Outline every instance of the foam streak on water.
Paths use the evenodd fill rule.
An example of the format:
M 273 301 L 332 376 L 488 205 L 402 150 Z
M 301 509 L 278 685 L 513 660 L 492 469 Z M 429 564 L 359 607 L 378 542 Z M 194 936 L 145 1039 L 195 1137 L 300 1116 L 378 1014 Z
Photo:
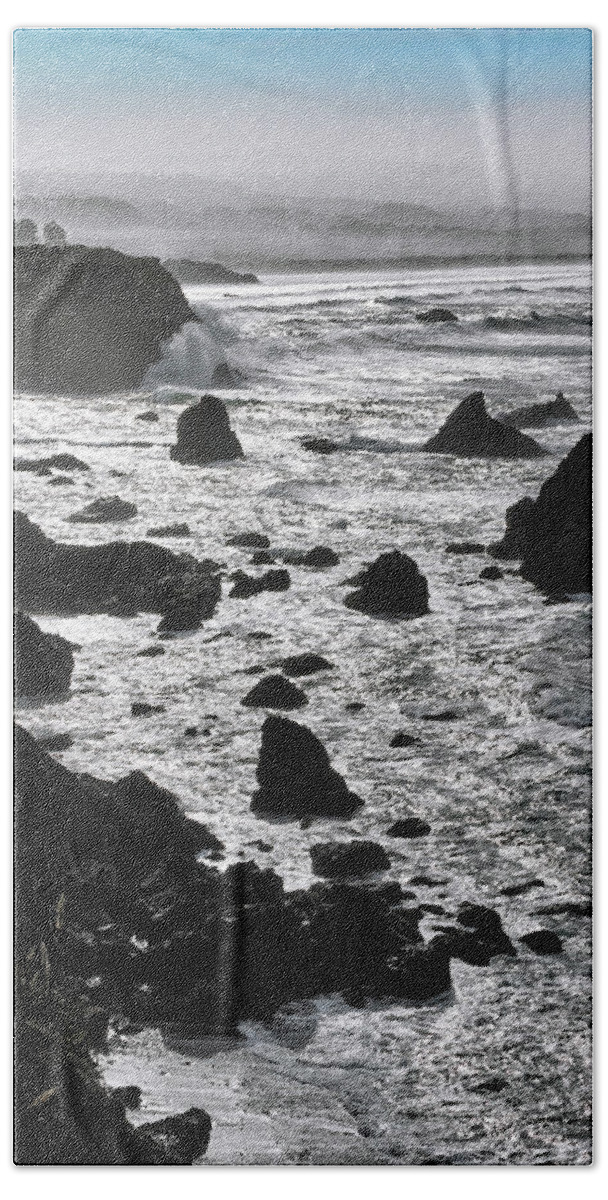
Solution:
M 232 1119 L 238 1107 L 249 1161 L 327 1161 L 330 1127 L 343 1161 L 586 1162 L 589 1155 L 588 923 L 581 917 L 535 913 L 555 902 L 586 899 L 589 889 L 589 606 L 585 598 L 554 608 L 517 575 L 484 582 L 477 577 L 487 558 L 446 555 L 450 540 L 490 541 L 502 535 L 506 506 L 537 489 L 590 423 L 589 272 L 587 266 L 527 266 L 368 274 L 273 277 L 254 287 L 193 289 L 187 297 L 203 319 L 203 333 L 173 344 L 141 393 L 91 399 L 21 396 L 16 400 L 16 452 L 29 456 L 69 449 L 93 467 L 64 489 L 25 472 L 15 475 L 16 503 L 57 540 L 79 542 L 142 537 L 150 526 L 187 521 L 193 536 L 168 545 L 247 570 L 248 555 L 224 543 L 237 530 L 260 528 L 275 546 L 329 545 L 342 556 L 339 567 L 323 572 L 291 567 L 292 589 L 243 601 L 225 598 L 201 631 L 167 644 L 164 658 L 135 658 L 155 630 L 156 618 L 40 618 L 41 626 L 79 643 L 71 695 L 65 703 L 21 710 L 18 718 L 35 733 L 70 730 L 75 744 L 60 756 L 67 767 L 113 778 L 137 767 L 170 788 L 224 840 L 230 858 L 250 857 L 281 872 L 289 888 L 311 882 L 308 846 L 321 838 L 359 833 L 383 843 L 392 855 L 392 876 L 406 885 L 418 873 L 446 882 L 417 894 L 451 913 L 463 898 L 497 907 L 512 938 L 543 926 L 564 936 L 564 956 L 540 959 L 527 952 L 481 969 L 454 964 L 455 995 L 438 1005 L 354 1012 L 335 999 L 317 1002 L 301 1044 L 284 1030 L 247 1029 L 247 1047 L 225 1047 L 212 1058 L 163 1046 L 156 1036 L 114 1041 L 108 1077 L 144 1084 L 144 1115 L 180 1108 L 185 1095 L 218 1110 L 208 1161 L 239 1161 Z M 324 654 L 336 668 L 303 681 L 310 703 L 296 715 L 322 738 L 335 765 L 367 803 L 347 825 L 269 825 L 249 813 L 263 713 L 239 704 L 253 682 L 242 670 L 306 649 Z M 566 393 L 582 421 L 535 432 L 552 458 L 500 463 L 420 455 L 417 447 L 469 391 L 483 389 L 492 413 Z M 245 386 L 222 394 L 246 453 L 245 461 L 191 469 L 168 459 L 179 410 L 222 358 L 245 373 Z M 412 555 L 428 578 L 432 614 L 409 623 L 372 620 L 344 607 L 339 582 L 380 552 L 395 546 Z M 96 496 L 116 493 L 138 505 L 138 517 L 120 526 L 77 526 L 65 519 Z M 384 832 L 396 815 L 427 818 L 432 835 L 415 842 L 395 842 Z M 303 451 L 298 438 L 312 433 L 335 438 L 345 449 L 325 459 Z M 269 1128 L 266 1114 L 273 1093 L 304 1123 Z M 421 324 L 414 314 L 437 305 L 453 309 L 457 324 Z M 389 735 L 402 728 L 422 739 L 413 750 L 389 750 Z M 138 720 L 130 716 L 131 702 L 143 699 L 166 706 L 164 713 Z M 509 900 L 500 889 L 533 878 L 545 885 Z M 497 1094 L 471 1090 L 492 1074 L 509 1083 Z M 438 707 L 458 710 L 456 721 L 426 722 L 423 716 Z M 135 414 L 154 406 L 159 423 L 142 424 Z M 199 739 L 183 738 L 189 724 L 201 729 Z M 261 629 L 273 639 L 251 639 Z

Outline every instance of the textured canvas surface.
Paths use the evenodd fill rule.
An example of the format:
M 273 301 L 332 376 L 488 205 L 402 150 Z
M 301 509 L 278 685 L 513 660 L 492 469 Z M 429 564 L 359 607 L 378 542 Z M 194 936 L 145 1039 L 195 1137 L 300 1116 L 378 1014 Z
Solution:
M 16 1031 L 15 1153 L 18 1164 L 581 1165 L 591 1162 L 591 641 L 591 34 L 585 29 L 30 29 L 14 33 L 15 373 Z

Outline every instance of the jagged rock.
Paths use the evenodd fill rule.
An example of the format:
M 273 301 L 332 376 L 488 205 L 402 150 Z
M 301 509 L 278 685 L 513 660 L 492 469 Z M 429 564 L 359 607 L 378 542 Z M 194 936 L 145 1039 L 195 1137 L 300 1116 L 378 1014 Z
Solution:
M 32 245 L 16 247 L 14 256 L 15 330 L 15 386 L 18 391 L 64 394 L 95 394 L 137 390 L 150 366 L 161 357 L 163 345 L 187 322 L 199 320 L 188 304 L 176 280 L 153 258 L 136 258 L 111 249 L 93 247 Z
M 339 444 L 327 438 L 309 436 L 305 436 L 300 439 L 304 449 L 311 452 L 324 455 L 332 454 L 339 449 Z
M 310 854 L 314 874 L 328 878 L 359 876 L 387 870 L 390 866 L 390 859 L 381 845 L 370 841 L 354 841 L 349 843 L 333 843 L 317 844 L 310 847 Z
M 311 816 L 347 817 L 364 804 L 362 800 L 350 791 L 341 776 L 331 768 L 327 752 L 320 741 L 309 729 L 286 718 L 269 716 L 262 727 L 262 740 L 256 773 L 259 786 L 251 803 L 252 811 L 261 815 L 299 819 Z
M 254 578 L 239 570 L 232 573 L 230 577 L 234 585 L 228 595 L 233 598 L 247 598 L 265 591 L 278 592 L 287 590 L 290 586 L 291 580 L 287 570 L 278 569 L 267 572 L 261 576 Z
M 211 462 L 243 458 L 244 454 L 238 438 L 231 428 L 226 408 L 220 399 L 210 394 L 204 394 L 198 403 L 182 411 L 177 421 L 177 444 L 171 447 L 170 455 L 173 460 L 190 465 L 203 465 Z
M 159 538 L 176 537 L 178 538 L 191 536 L 191 532 L 187 523 L 177 523 L 170 525 L 150 528 L 146 532 L 146 536 Z
M 431 826 L 425 821 L 419 818 L 414 817 L 399 819 L 391 825 L 387 831 L 388 836 L 411 839 L 416 839 L 428 835 L 431 831 Z
M 136 415 L 135 419 L 149 423 L 156 423 L 159 421 L 159 417 L 158 413 L 154 410 L 147 410 L 143 412 Z
M 160 645 L 154 644 L 143 649 L 136 654 L 137 657 L 155 657 L 164 655 L 166 652 L 165 648 Z
M 463 457 L 536 458 L 545 455 L 545 451 L 531 438 L 489 416 L 486 409 L 483 391 L 471 394 L 455 408 L 437 434 L 424 444 L 422 448 L 425 452 L 450 454 Z
M 582 437 L 542 486 L 535 502 L 527 496 L 506 510 L 507 529 L 503 539 L 489 548 L 492 555 L 499 559 L 521 558 L 521 576 L 548 594 L 590 592 L 592 584 L 591 540 L 591 496 L 592 444 L 591 433 Z
M 57 635 L 43 633 L 35 622 L 20 612 L 16 612 L 14 622 L 14 645 L 15 681 L 17 694 L 26 697 L 35 697 L 48 700 L 69 690 L 74 663 L 73 651 L 69 642 Z
M 232 546 L 250 548 L 255 549 L 268 550 L 270 546 L 270 539 L 265 535 L 256 531 L 250 531 L 234 535 L 227 539 L 227 545 Z
M 416 563 L 407 555 L 395 550 L 381 555 L 365 570 L 357 576 L 358 590 L 349 594 L 344 601 L 346 606 L 370 615 L 403 616 L 421 616 L 429 613 L 427 580 L 419 570 Z
M 271 675 L 259 681 L 241 701 L 243 705 L 250 707 L 267 707 L 288 710 L 302 707 L 308 703 L 308 699 L 304 692 L 281 675 Z
M 472 542 L 464 542 L 460 543 L 454 542 L 446 546 L 446 553 L 451 553 L 461 555 L 481 554 L 485 552 L 486 547 L 480 543 Z
M 200 1108 L 193 1107 L 185 1112 L 153 1122 L 140 1125 L 137 1130 L 139 1137 L 145 1137 L 159 1146 L 168 1165 L 191 1165 L 205 1154 L 210 1140 L 212 1122 L 208 1113 Z
M 503 572 L 496 565 L 491 565 L 482 569 L 480 573 L 479 578 L 483 580 L 499 580 L 504 577 Z
M 547 930 L 538 930 L 522 936 L 519 940 L 535 953 L 541 955 L 552 955 L 562 953 L 563 947 L 561 938 L 554 932 Z
M 543 403 L 522 407 L 506 413 L 501 413 L 498 418 L 503 424 L 514 426 L 518 428 L 533 427 L 540 427 L 557 422 L 578 422 L 579 418 L 575 409 L 565 398 L 562 392 L 558 392 L 554 400 Z
M 137 515 L 137 508 L 135 504 L 121 500 L 118 496 L 103 498 L 98 498 L 79 512 L 73 514 L 66 519 L 72 523 L 104 523 L 131 519 Z
M 484 906 L 468 903 L 459 905 L 457 920 L 461 928 L 446 925 L 441 927 L 441 932 L 428 944 L 439 948 L 442 944 L 451 956 L 460 959 L 470 965 L 488 965 L 492 957 L 499 955 L 515 956 L 516 952 L 512 942 L 504 932 L 500 918 L 496 912 Z
M 36 460 L 19 458 L 14 461 L 14 471 L 31 471 L 36 473 L 47 472 L 52 468 L 64 471 L 87 471 L 91 468 L 83 461 L 68 453 L 59 453 Z
M 426 311 L 422 312 L 416 314 L 416 320 L 423 323 L 453 323 L 458 322 L 458 317 L 450 310 L 446 308 L 436 307 Z
M 281 669 L 289 676 L 294 677 L 309 675 L 315 673 L 320 670 L 330 669 L 334 669 L 333 664 L 322 656 L 314 653 L 304 653 L 296 655 L 289 656 L 281 661 Z
M 237 272 L 217 263 L 200 261 L 182 258 L 178 259 L 169 258 L 163 262 L 162 266 L 178 280 L 180 284 L 191 286 L 203 284 L 228 284 L 259 283 L 258 279 L 254 274 Z
M 146 702 L 134 702 L 131 706 L 131 714 L 134 716 L 149 716 L 157 713 L 161 713 L 165 711 L 165 706 L 161 705 L 153 705 Z
M 53 542 L 21 512 L 15 512 L 15 594 L 18 607 L 28 612 L 69 614 L 126 611 L 168 613 L 179 603 L 195 602 L 201 619 L 211 616 L 220 597 L 221 591 L 216 565 L 207 560 L 200 562 L 190 555 L 178 555 L 152 542 L 115 542 L 90 546 L 76 546 Z

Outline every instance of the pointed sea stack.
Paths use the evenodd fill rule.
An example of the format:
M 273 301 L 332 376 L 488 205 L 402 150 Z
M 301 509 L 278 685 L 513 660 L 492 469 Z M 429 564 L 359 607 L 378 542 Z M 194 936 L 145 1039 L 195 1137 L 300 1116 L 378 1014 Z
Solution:
M 407 555 L 396 550 L 381 555 L 366 569 L 350 581 L 356 584 L 358 589 L 345 597 L 344 605 L 370 615 L 381 615 L 397 617 L 417 617 L 429 613 L 427 580 L 419 570 L 417 564 Z
M 535 502 L 526 496 L 506 511 L 507 528 L 503 539 L 489 548 L 492 555 L 498 559 L 521 558 L 521 576 L 549 594 L 590 592 L 592 584 L 591 534 L 592 434 L 587 434 L 582 437 L 543 485 Z
M 435 436 L 425 443 L 422 449 L 426 452 L 448 454 L 462 457 L 532 458 L 544 456 L 546 452 L 531 438 L 515 429 L 504 425 L 488 415 L 483 392 L 474 392 L 458 405 Z
M 210 394 L 202 395 L 198 404 L 188 407 L 180 414 L 177 424 L 177 444 L 171 447 L 170 455 L 173 460 L 189 465 L 202 465 L 217 461 L 244 458 L 244 453 L 238 438 L 231 429 L 226 408 L 220 399 Z
M 310 817 L 347 817 L 364 804 L 362 800 L 349 790 L 344 780 L 330 765 L 328 754 L 319 739 L 306 727 L 283 717 L 269 716 L 262 727 L 262 740 L 256 775 L 259 785 L 251 804 L 251 810 L 257 814 L 294 819 Z

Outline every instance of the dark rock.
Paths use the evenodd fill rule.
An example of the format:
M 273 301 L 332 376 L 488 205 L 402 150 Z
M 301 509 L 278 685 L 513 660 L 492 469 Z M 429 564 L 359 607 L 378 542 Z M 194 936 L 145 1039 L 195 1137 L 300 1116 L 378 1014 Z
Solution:
M 258 839 L 251 843 L 251 845 L 265 853 L 272 851 L 274 845 L 268 843 L 261 839 Z
M 227 545 L 232 546 L 241 547 L 264 550 L 268 550 L 270 546 L 270 539 L 265 535 L 256 531 L 252 531 L 233 535 L 227 539 Z
M 493 556 L 500 559 L 521 558 L 521 576 L 547 594 L 590 592 L 592 583 L 591 539 L 591 494 L 592 444 L 591 433 L 582 437 L 542 486 L 535 502 L 526 496 L 506 511 L 507 530 L 503 539 L 489 548 Z
M 231 429 L 227 412 L 222 400 L 209 394 L 204 394 L 198 403 L 182 411 L 177 421 L 177 444 L 171 447 L 170 455 L 173 460 L 190 465 L 203 465 L 211 462 L 243 458 L 244 454 L 238 438 Z
M 314 653 L 303 653 L 296 655 L 290 656 L 282 660 L 281 665 L 282 669 L 288 676 L 297 677 L 313 674 L 320 670 L 333 669 L 333 664 L 322 656 Z
M 37 739 L 39 745 L 49 752 L 59 752 L 68 749 L 73 745 L 74 740 L 71 734 L 65 732 L 42 736 Z
M 55 475 L 49 479 L 49 486 L 74 486 L 74 481 L 69 475 Z
M 519 940 L 535 953 L 539 955 L 553 955 L 562 953 L 563 947 L 561 938 L 554 932 L 547 930 L 538 930 L 522 936 Z
M 98 498 L 79 512 L 71 515 L 67 519 L 72 523 L 102 523 L 127 520 L 137 516 L 137 508 L 135 504 L 121 500 L 118 496 L 103 498 Z
M 427 580 L 419 570 L 416 563 L 407 555 L 395 550 L 379 556 L 358 578 L 359 589 L 349 594 L 344 601 L 346 606 L 369 615 L 404 616 L 421 616 L 429 613 Z
M 309 436 L 305 436 L 300 439 L 304 449 L 311 452 L 323 455 L 327 455 L 333 453 L 339 449 L 339 444 L 327 438 Z
M 190 738 L 196 737 L 198 734 L 198 727 L 194 726 L 187 726 L 184 731 L 184 736 Z
M 247 635 L 248 639 L 253 640 L 272 640 L 273 635 L 266 631 L 257 630 L 251 632 Z
M 359 701 L 355 701 L 345 704 L 345 711 L 352 712 L 360 712 L 366 707 L 364 703 Z
M 308 699 L 305 693 L 281 675 L 271 675 L 263 679 L 248 692 L 241 702 L 244 706 L 255 707 L 266 707 L 287 710 L 298 708 L 308 704 Z
M 498 1077 L 491 1077 L 469 1087 L 470 1092 L 481 1094 L 496 1094 L 502 1091 L 509 1086 L 508 1080 Z
M 450 721 L 459 719 L 460 715 L 456 710 L 450 709 L 446 709 L 433 713 L 422 714 L 422 720 L 429 721 Z
M 171 525 L 149 528 L 146 533 L 146 536 L 160 538 L 176 537 L 178 538 L 191 536 L 191 532 L 187 523 L 176 523 Z
M 252 811 L 259 814 L 296 819 L 311 816 L 348 817 L 364 803 L 350 791 L 341 776 L 331 768 L 328 755 L 322 744 L 309 729 L 286 718 L 269 716 L 264 723 L 262 730 L 262 740 L 256 775 L 259 787 L 251 803 Z
M 566 915 L 583 916 L 588 917 L 592 916 L 592 904 L 590 900 L 581 902 L 563 902 L 537 908 L 534 915 Z
M 266 667 L 261 664 L 254 664 L 249 667 L 243 669 L 241 674 L 248 675 L 260 675 L 265 673 Z
M 290 577 L 288 571 L 283 569 L 271 570 L 256 578 L 252 577 L 241 571 L 235 571 L 230 577 L 233 583 L 229 596 L 233 598 L 247 598 L 265 591 L 277 592 L 287 590 L 290 586 Z
M 69 642 L 58 635 L 46 634 L 27 616 L 17 611 L 14 620 L 14 652 L 16 693 L 20 696 L 50 700 L 69 691 L 74 662 L 73 652 Z
M 265 549 L 259 549 L 253 554 L 251 560 L 252 565 L 270 565 L 274 563 L 275 559 L 270 551 Z
M 504 932 L 499 915 L 493 910 L 481 905 L 465 902 L 459 906 L 457 920 L 469 933 L 473 933 L 477 948 L 472 956 L 477 962 L 479 954 L 484 959 L 488 960 L 495 955 L 503 955 L 514 956 L 516 952 L 512 942 Z M 472 945 L 471 940 L 460 943 L 460 950 L 455 956 L 462 957 L 464 961 L 468 961 L 465 955 Z
M 420 744 L 420 739 L 401 731 L 394 734 L 389 744 L 390 747 L 395 748 L 404 748 Z
M 479 543 L 473 542 L 455 542 L 447 544 L 446 548 L 446 553 L 450 553 L 462 555 L 479 554 L 485 552 L 485 546 Z
M 236 389 L 243 380 L 241 372 L 231 367 L 225 362 L 217 365 L 212 372 L 211 385 L 217 387 L 225 389 Z
M 40 459 L 34 460 L 19 458 L 14 461 L 14 471 L 31 471 L 35 473 L 48 473 L 51 468 L 63 471 L 87 471 L 91 468 L 81 460 L 71 454 L 62 452 Z
M 165 711 L 165 706 L 161 705 L 154 705 L 144 702 L 134 702 L 131 706 L 131 714 L 134 716 L 148 716 Z
M 164 655 L 166 652 L 165 648 L 161 645 L 153 644 L 136 653 L 136 657 L 156 657 Z
M 506 413 L 501 413 L 498 419 L 504 424 L 519 428 L 532 427 L 540 427 L 557 422 L 578 422 L 579 418 L 575 409 L 565 398 L 562 392 L 558 392 L 554 400 L 529 406 L 525 406 Z
M 387 831 L 388 836 L 411 839 L 415 839 L 426 836 L 431 832 L 431 826 L 425 821 L 419 818 L 413 817 L 398 820 L 391 825 Z
M 338 564 L 340 560 L 339 554 L 327 547 L 317 546 L 305 553 L 303 560 L 303 565 L 318 568 L 324 568 L 334 566 Z
M 496 565 L 490 565 L 490 566 L 483 568 L 479 576 L 480 579 L 491 580 L 499 580 L 503 578 L 503 572 Z
M 445 880 L 437 880 L 423 874 L 412 877 L 411 882 L 414 885 L 432 887 L 444 885 L 447 881 Z
M 141 421 L 149 423 L 157 423 L 159 420 L 159 414 L 154 410 L 147 410 L 143 412 L 138 414 L 137 413 L 135 418 Z
M 127 1110 L 134 1111 L 141 1107 L 142 1092 L 141 1088 L 135 1085 L 127 1085 L 111 1089 L 114 1096 Z
M 458 321 L 458 317 L 450 310 L 446 308 L 437 307 L 420 313 L 416 313 L 416 320 L 425 323 L 454 323 Z
M 150 366 L 161 358 L 163 345 L 187 322 L 197 320 L 175 279 L 162 268 L 157 258 L 135 258 L 111 249 L 93 247 L 32 245 L 16 247 L 14 259 L 15 333 L 15 386 L 18 391 L 64 394 L 95 394 L 137 390 Z
M 179 259 L 169 258 L 163 262 L 162 266 L 181 284 L 189 286 L 204 284 L 230 284 L 259 283 L 258 279 L 254 274 L 237 272 L 218 263 L 210 262 L 203 262 L 183 258 Z
M 532 439 L 490 417 L 487 412 L 483 392 L 477 392 L 470 395 L 458 405 L 435 436 L 425 443 L 422 449 L 427 452 L 451 454 L 462 457 L 538 458 L 546 452 Z
M 349 843 L 329 843 L 310 846 L 313 874 L 327 878 L 361 876 L 366 874 L 385 871 L 390 867 L 390 859 L 381 845 L 370 841 L 353 841 Z
M 205 1110 L 193 1107 L 185 1112 L 153 1122 L 143 1124 L 138 1127 L 138 1136 L 147 1138 L 159 1146 L 169 1165 L 191 1165 L 205 1154 L 209 1143 L 212 1125 L 211 1118 Z
M 509 897 L 518 896 L 524 894 L 533 889 L 539 887 L 544 887 L 545 885 L 543 881 L 539 879 L 533 879 L 533 880 L 518 884 L 510 885 L 505 887 L 500 890 L 500 894 Z

